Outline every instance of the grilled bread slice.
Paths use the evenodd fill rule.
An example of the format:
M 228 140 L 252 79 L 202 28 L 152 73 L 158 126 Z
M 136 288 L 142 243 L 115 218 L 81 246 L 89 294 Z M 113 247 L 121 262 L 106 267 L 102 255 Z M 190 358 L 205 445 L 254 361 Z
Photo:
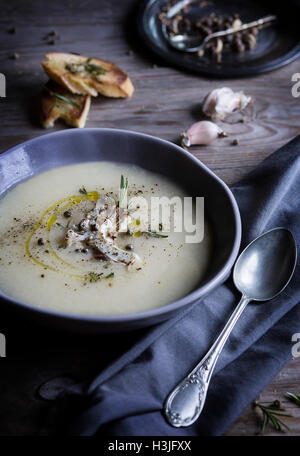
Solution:
M 48 128 L 53 127 L 56 120 L 60 118 L 64 120 L 66 124 L 74 127 L 83 128 L 85 125 L 91 102 L 91 97 L 88 95 L 75 95 L 66 90 L 65 88 L 51 81 L 49 81 L 44 88 L 41 98 L 41 110 L 42 124 L 44 128 Z
M 111 63 L 95 58 L 65 53 L 58 53 L 52 52 L 46 54 L 46 61 L 41 62 L 45 71 L 50 78 L 67 89 L 74 94 L 78 94 L 95 96 L 99 93 L 107 97 L 122 98 L 128 98 L 132 95 L 134 88 L 130 79 L 123 70 Z

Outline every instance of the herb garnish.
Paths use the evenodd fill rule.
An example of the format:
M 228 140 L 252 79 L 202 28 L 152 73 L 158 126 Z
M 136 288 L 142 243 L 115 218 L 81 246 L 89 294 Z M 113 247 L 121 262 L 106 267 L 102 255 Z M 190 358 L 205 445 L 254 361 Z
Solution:
M 126 204 L 128 187 L 128 178 L 125 180 L 123 175 L 121 175 L 120 186 L 120 194 L 119 207 L 122 208 L 126 208 L 127 205 Z M 124 205 L 125 204 L 125 207 Z
M 286 395 L 289 399 L 295 403 L 300 406 L 300 395 L 297 395 L 290 392 L 287 392 Z
M 92 74 L 93 75 L 101 75 L 106 74 L 107 70 L 104 68 L 98 65 L 89 63 L 86 63 L 85 67 L 86 71 Z
M 97 274 L 93 272 L 90 272 L 89 274 L 90 282 L 98 282 L 96 281 L 100 280 L 102 274 Z
M 285 423 L 280 420 L 279 416 L 288 417 L 292 415 L 285 414 L 283 409 L 279 401 L 277 400 L 266 406 L 258 402 L 254 402 L 254 406 L 259 408 L 262 412 L 263 416 L 263 420 L 261 428 L 259 433 L 262 434 L 264 433 L 267 426 L 270 421 L 276 431 L 282 431 L 282 426 L 289 430 L 289 427 Z
M 162 231 L 163 227 L 162 223 L 159 223 L 159 231 Z
M 167 235 L 163 235 L 159 233 L 152 231 L 145 231 L 145 233 L 153 237 L 160 238 L 166 238 L 169 236 Z
M 105 276 L 105 279 L 109 279 L 114 277 L 114 272 L 111 272 L 109 275 Z
M 83 186 L 79 189 L 79 193 L 86 195 L 88 195 L 88 193 L 84 186 Z
M 60 244 L 58 248 L 61 249 L 66 249 L 67 245 L 65 244 L 61 244 L 61 246 Z
M 63 229 L 68 229 L 70 224 L 70 220 L 66 225 L 65 227 L 63 224 L 62 224 L 58 222 L 56 222 L 56 225 Z
M 106 263 L 103 267 L 105 268 L 103 269 L 106 269 L 112 264 L 110 262 Z
M 71 64 L 67 64 L 65 67 L 67 70 L 74 74 L 85 71 L 85 67 L 83 63 L 69 63 Z
M 23 225 L 24 227 L 33 226 L 33 224 L 31 223 L 24 223 Z
M 92 60 L 92 58 L 88 58 L 85 62 L 77 63 L 71 63 L 66 65 L 66 69 L 72 73 L 74 73 L 74 74 L 86 71 L 92 75 L 101 75 L 106 74 L 109 70 L 97 64 L 90 63 Z
M 81 108 L 81 106 L 77 103 L 71 99 L 67 97 L 62 95 L 55 92 L 51 92 L 52 95 L 57 99 L 64 102 L 72 105 L 78 108 Z

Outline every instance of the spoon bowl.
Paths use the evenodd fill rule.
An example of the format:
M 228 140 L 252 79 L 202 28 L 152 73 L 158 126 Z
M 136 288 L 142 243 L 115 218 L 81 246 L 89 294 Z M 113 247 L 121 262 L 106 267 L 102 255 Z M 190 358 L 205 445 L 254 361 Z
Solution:
M 295 268 L 297 254 L 295 241 L 291 233 L 288 229 L 280 228 L 275 228 L 265 233 L 252 241 L 240 255 L 235 265 L 233 273 L 233 279 L 236 286 L 241 293 L 252 300 L 261 301 L 270 300 L 280 293 L 288 284 Z
M 173 36 L 169 35 L 164 26 L 162 29 L 165 37 L 171 46 L 176 49 L 183 52 L 189 52 L 193 53 L 198 51 L 200 46 L 205 48 L 206 42 L 204 43 L 199 41 L 199 37 L 192 36 L 179 34 Z

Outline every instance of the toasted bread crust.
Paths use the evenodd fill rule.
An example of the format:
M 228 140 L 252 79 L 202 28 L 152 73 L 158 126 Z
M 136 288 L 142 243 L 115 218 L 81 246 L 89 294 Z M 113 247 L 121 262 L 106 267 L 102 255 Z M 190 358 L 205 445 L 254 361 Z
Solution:
M 67 125 L 79 128 L 83 128 L 85 125 L 91 102 L 91 97 L 88 95 L 76 95 L 72 94 L 62 87 L 52 81 L 49 81 L 44 88 L 41 98 L 41 120 L 43 128 L 49 128 L 53 127 L 56 120 L 60 118 L 64 120 Z M 69 103 L 56 98 L 55 94 L 61 95 L 69 100 L 74 104 Z
M 112 63 L 95 58 L 92 58 L 65 53 L 58 53 L 52 52 L 46 54 L 46 61 L 41 62 L 42 66 L 49 77 L 54 81 L 63 86 L 73 94 L 78 94 L 95 96 L 99 93 L 107 97 L 122 98 L 128 98 L 132 95 L 134 88 L 130 79 L 124 71 Z M 66 66 L 74 65 L 87 64 L 88 63 L 92 66 L 103 68 L 103 74 L 97 76 L 83 72 L 70 72 Z

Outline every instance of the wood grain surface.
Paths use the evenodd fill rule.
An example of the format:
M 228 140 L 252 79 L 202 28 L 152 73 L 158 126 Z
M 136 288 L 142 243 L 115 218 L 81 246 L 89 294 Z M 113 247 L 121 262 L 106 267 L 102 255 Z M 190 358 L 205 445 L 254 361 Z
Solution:
M 99 97 L 93 100 L 86 127 L 111 127 L 138 131 L 176 142 L 179 133 L 201 117 L 200 107 L 204 96 L 215 87 L 229 86 L 236 90 L 243 90 L 253 98 L 253 104 L 247 111 L 244 123 L 222 124 L 229 136 L 205 147 L 195 147 L 190 151 L 226 182 L 232 184 L 252 169 L 266 157 L 300 132 L 300 100 L 291 96 L 292 74 L 300 71 L 299 60 L 272 73 L 244 79 L 226 80 L 214 80 L 193 75 L 171 68 L 143 47 L 135 31 L 135 16 L 138 2 L 131 0 L 76 0 L 46 2 L 41 0 L 9 1 L 0 0 L 0 72 L 5 75 L 7 83 L 7 97 L 0 99 L 0 153 L 20 142 L 46 133 L 39 125 L 36 108 L 41 90 L 47 79 L 40 65 L 45 53 L 51 51 L 75 52 L 95 56 L 112 61 L 127 71 L 135 87 L 135 92 L 131 100 L 116 100 Z M 65 357 L 67 352 L 70 360 L 68 374 L 73 375 L 78 379 L 85 378 L 84 373 L 92 373 L 94 368 L 89 360 L 80 355 L 80 348 L 62 350 L 57 338 L 47 362 L 43 358 L 42 351 L 33 349 L 27 361 L 16 347 L 4 362 L 6 367 L 1 374 L 0 400 L 1 404 L 0 419 L 5 417 L 5 422 L 1 421 L 0 435 L 33 434 L 37 430 L 39 418 L 46 406 L 36 395 L 37 386 L 48 379 L 65 373 Z M 300 435 L 300 408 L 285 399 L 283 395 L 288 390 L 299 394 L 299 358 L 288 364 L 285 368 L 261 395 L 260 400 L 270 402 L 276 399 L 282 400 L 293 417 L 287 419 L 291 430 L 285 434 Z M 259 428 L 255 411 L 250 406 L 225 435 L 254 435 Z M 55 30 L 57 34 L 52 45 L 48 34 Z M 232 147 L 231 143 L 237 137 L 240 144 Z M 60 122 L 52 131 L 65 128 Z M 16 28 L 15 33 L 8 33 L 11 26 Z M 273 434 L 271 427 L 265 434 Z M 13 58 L 15 53 L 19 55 L 18 59 Z

